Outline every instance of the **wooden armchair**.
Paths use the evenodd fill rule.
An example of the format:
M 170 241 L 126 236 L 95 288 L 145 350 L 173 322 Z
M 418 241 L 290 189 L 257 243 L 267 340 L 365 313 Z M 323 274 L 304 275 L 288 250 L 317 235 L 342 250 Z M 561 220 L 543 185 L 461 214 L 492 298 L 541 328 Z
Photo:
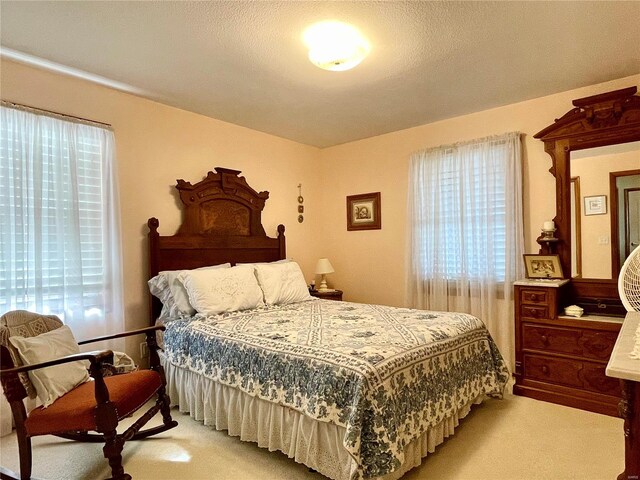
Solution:
M 103 377 L 103 363 L 113 361 L 113 353 L 109 350 L 76 354 L 37 364 L 22 365 L 8 339 L 11 335 L 34 336 L 61 327 L 62 323 L 56 316 L 46 316 L 24 311 L 8 312 L 0 318 L 0 381 L 11 408 L 16 428 L 20 459 L 20 480 L 31 478 L 32 461 L 31 450 L 31 437 L 49 434 L 78 441 L 104 442 L 103 452 L 111 468 L 113 480 L 128 480 L 132 477 L 124 472 L 121 453 L 125 441 L 141 439 L 170 429 L 178 425 L 171 417 L 169 396 L 165 392 L 166 380 L 157 352 L 156 331 L 165 327 L 151 327 L 79 342 L 80 345 L 145 333 L 150 357 L 150 368 L 113 376 Z M 32 370 L 80 360 L 90 361 L 89 373 L 92 380 L 81 384 L 58 399 L 47 408 L 37 407 L 27 416 L 23 400 L 35 392 L 26 373 Z M 118 422 L 143 406 L 155 393 L 157 402 L 132 425 L 122 433 L 117 433 Z M 159 410 L 163 418 L 163 424 L 152 428 L 140 430 Z M 18 478 L 14 473 L 2 468 L 0 474 L 1 478 Z

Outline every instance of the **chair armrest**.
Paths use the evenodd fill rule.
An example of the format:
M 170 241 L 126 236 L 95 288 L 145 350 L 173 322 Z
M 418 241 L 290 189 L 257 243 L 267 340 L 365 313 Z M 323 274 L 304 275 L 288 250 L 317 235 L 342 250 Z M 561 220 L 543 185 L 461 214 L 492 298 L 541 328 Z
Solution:
M 15 374 L 66 363 L 84 360 L 87 360 L 91 362 L 92 366 L 101 364 L 101 363 L 113 358 L 113 352 L 110 350 L 103 350 L 105 351 L 100 351 L 74 354 L 63 357 L 45 362 L 6 369 L 0 369 L 0 377 L 11 374 Z
M 78 342 L 79 345 L 120 338 L 126 337 L 139 334 L 147 333 L 159 330 L 165 330 L 165 325 L 159 326 L 153 326 L 144 328 L 116 334 L 99 337 Z

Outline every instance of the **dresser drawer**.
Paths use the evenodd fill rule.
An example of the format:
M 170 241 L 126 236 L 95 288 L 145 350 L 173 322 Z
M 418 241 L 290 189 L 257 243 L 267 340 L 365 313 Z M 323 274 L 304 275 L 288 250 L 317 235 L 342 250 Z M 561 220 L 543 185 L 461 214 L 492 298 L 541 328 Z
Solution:
M 553 383 L 566 386 L 579 388 L 583 387 L 583 383 L 580 377 L 580 373 L 583 368 L 583 362 L 568 359 L 552 358 L 534 355 L 524 355 L 525 372 L 525 376 L 533 380 Z
M 520 304 L 520 315 L 522 318 L 541 319 L 550 319 L 551 317 L 549 314 L 549 307 L 542 305 L 539 306 L 535 305 L 528 305 Z
M 601 364 L 584 361 L 560 358 L 554 358 L 525 353 L 525 376 L 530 379 L 574 388 L 617 397 L 621 396 L 621 387 L 618 379 L 607 377 L 605 372 L 606 368 L 605 364 Z
M 608 361 L 618 336 L 617 332 L 607 332 L 585 331 L 582 336 L 581 342 L 583 347 L 583 354 L 585 358 L 588 358 Z
M 620 381 L 619 379 L 606 376 L 605 372 L 606 368 L 605 365 L 592 364 L 586 361 L 581 376 L 583 380 L 583 385 L 586 390 L 610 395 L 618 397 L 622 396 Z
M 549 298 L 549 292 L 545 289 L 528 289 L 524 288 L 520 290 L 520 302 L 524 304 L 535 304 L 544 305 L 548 304 Z
M 573 355 L 582 355 L 583 351 L 581 340 L 583 333 L 581 330 L 577 330 L 566 328 L 543 327 L 524 324 L 523 327 L 523 348 L 528 349 L 542 350 L 551 352 L 568 354 Z

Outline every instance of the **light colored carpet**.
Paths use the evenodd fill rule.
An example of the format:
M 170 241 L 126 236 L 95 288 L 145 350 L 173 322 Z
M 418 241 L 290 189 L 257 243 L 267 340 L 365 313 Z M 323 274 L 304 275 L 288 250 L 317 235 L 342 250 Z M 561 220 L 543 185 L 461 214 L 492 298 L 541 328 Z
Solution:
M 405 480 L 516 480 L 613 479 L 623 470 L 624 454 L 622 420 L 525 398 L 508 395 L 504 400 L 489 400 L 477 407 L 462 421 L 455 434 L 424 460 L 422 465 L 405 476 Z M 173 416 L 180 422 L 178 427 L 159 436 L 125 445 L 124 456 L 125 468 L 136 480 L 187 479 L 244 480 L 320 480 L 324 478 L 278 452 L 271 452 L 209 428 L 174 410 Z M 48 436 L 34 438 L 34 476 L 45 479 L 92 479 L 107 478 L 110 473 L 99 444 L 81 444 Z M 1 465 L 18 471 L 18 458 L 15 434 L 0 439 Z

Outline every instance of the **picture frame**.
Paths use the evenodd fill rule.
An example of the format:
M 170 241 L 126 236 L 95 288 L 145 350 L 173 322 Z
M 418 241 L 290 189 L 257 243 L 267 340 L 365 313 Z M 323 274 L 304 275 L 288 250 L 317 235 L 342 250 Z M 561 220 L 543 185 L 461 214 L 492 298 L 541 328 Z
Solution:
M 368 230 L 381 229 L 381 196 L 380 192 L 369 193 L 347 196 L 346 198 L 347 220 L 347 231 Z
M 531 279 L 560 279 L 564 278 L 562 268 L 560 261 L 560 256 L 556 254 L 552 255 L 528 254 L 524 254 L 523 256 L 525 264 L 526 274 L 526 278 Z
M 591 215 L 602 215 L 607 213 L 607 195 L 597 195 L 595 196 L 585 196 L 583 200 L 584 202 L 584 213 L 586 216 Z

